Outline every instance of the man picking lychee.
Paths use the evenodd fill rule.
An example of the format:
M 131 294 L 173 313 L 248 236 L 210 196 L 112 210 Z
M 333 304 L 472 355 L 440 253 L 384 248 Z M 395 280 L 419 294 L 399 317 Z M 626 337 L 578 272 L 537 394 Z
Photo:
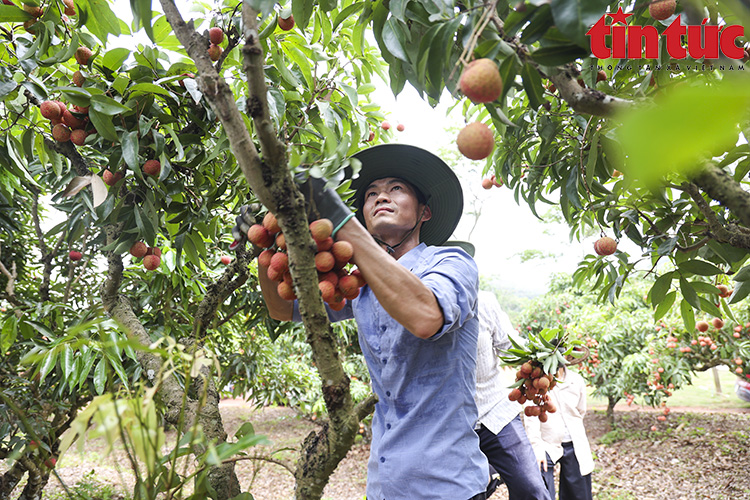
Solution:
M 399 144 L 385 144 L 366 149 L 354 155 L 363 165 L 350 187 L 355 191 L 356 219 L 334 190 L 326 189 L 324 180 L 311 178 L 300 188 L 320 215 L 333 221 L 335 239 L 350 242 L 355 250 L 352 259 L 367 282 L 359 296 L 339 311 L 328 310 L 332 321 L 354 318 L 358 325 L 360 345 L 370 372 L 373 390 L 379 398 L 372 421 L 372 442 L 368 468 L 367 499 L 484 500 L 489 479 L 489 464 L 479 448 L 479 440 L 473 428 L 478 416 L 474 398 L 478 326 L 477 313 L 478 272 L 472 257 L 456 247 L 440 247 L 454 230 L 462 214 L 463 200 L 460 183 L 454 173 L 440 158 L 420 148 Z M 258 269 L 261 286 L 271 316 L 280 320 L 301 320 L 297 304 L 279 297 L 276 286 L 267 279 L 265 269 Z M 252 223 L 240 215 L 237 227 Z

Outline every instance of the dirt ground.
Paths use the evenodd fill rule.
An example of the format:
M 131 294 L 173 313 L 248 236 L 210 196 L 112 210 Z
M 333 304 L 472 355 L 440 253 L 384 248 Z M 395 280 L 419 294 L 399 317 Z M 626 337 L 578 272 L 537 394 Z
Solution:
M 657 421 L 658 411 L 636 408 L 616 412 L 617 431 L 608 431 L 604 410 L 591 409 L 586 417 L 586 427 L 596 461 L 593 477 L 594 498 L 601 500 L 639 500 L 750 499 L 750 475 L 746 472 L 750 459 L 750 411 L 712 412 L 702 409 L 673 409 L 665 421 Z M 252 422 L 256 432 L 268 437 L 272 444 L 254 450 L 274 459 L 292 461 L 303 438 L 316 427 L 316 423 L 299 417 L 290 409 L 276 407 L 257 409 L 241 401 L 227 400 L 220 405 L 230 435 L 244 422 Z M 94 469 L 97 480 L 121 485 L 130 483 L 126 462 L 107 456 L 104 444 L 88 443 L 84 456 L 72 451 L 60 460 L 57 470 L 64 482 L 71 486 L 85 474 Z M 237 471 L 243 490 L 251 493 L 256 500 L 285 500 L 293 498 L 293 477 L 287 469 L 270 461 L 248 461 L 237 462 Z M 324 493 L 324 500 L 362 500 L 365 494 L 366 466 L 369 449 L 367 443 L 358 443 L 335 471 Z M 55 498 L 60 489 L 59 482 L 52 478 L 46 491 Z M 503 486 L 493 495 L 492 500 L 508 499 L 507 490 Z

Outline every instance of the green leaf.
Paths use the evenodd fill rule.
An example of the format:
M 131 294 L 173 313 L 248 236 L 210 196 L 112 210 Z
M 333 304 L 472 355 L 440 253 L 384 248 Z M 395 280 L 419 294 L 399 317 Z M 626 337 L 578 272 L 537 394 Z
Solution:
M 622 112 L 619 133 L 622 151 L 627 151 L 627 157 L 619 160 L 625 162 L 626 174 L 648 186 L 654 186 L 660 183 L 662 178 L 674 173 L 689 177 L 702 168 L 705 160 L 724 151 L 736 143 L 738 124 L 747 118 L 750 107 L 750 86 L 740 79 L 726 79 L 711 85 L 678 86 L 663 94 L 658 106 L 636 106 Z
M 700 302 L 697 294 L 694 289 L 688 281 L 683 278 L 680 278 L 680 289 L 685 300 L 687 300 L 690 305 L 697 309 L 701 309 Z
M 733 277 L 734 281 L 742 282 L 749 281 L 750 281 L 750 266 L 745 266 L 736 273 Z
M 342 11 L 338 13 L 333 22 L 332 30 L 335 32 L 339 25 L 348 18 L 364 8 L 367 2 L 356 2 L 342 10 Z
M 654 321 L 658 321 L 660 319 L 670 310 L 674 303 L 676 298 L 676 291 L 671 291 L 666 295 L 662 301 L 658 303 L 654 313 Z
M 606 0 L 588 0 L 584 1 L 574 0 L 553 0 L 551 4 L 551 9 L 554 20 L 554 24 L 559 30 L 563 34 L 574 43 L 590 51 L 590 41 L 586 34 L 590 26 L 596 23 L 607 11 L 607 7 L 610 2 Z
M 2 4 L 0 7 L 0 23 L 22 23 L 32 18 L 32 16 L 28 13 L 18 7 L 14 5 L 10 5 Z
M 695 260 L 688 260 L 678 264 L 678 268 L 682 271 L 698 275 L 707 276 L 711 276 L 724 273 L 723 271 L 715 265 L 705 261 Z
M 560 66 L 576 60 L 577 59 L 587 57 L 590 52 L 576 45 L 554 45 L 540 48 L 531 53 L 532 58 L 540 64 L 546 66 Z
M 123 133 L 121 140 L 122 156 L 126 163 L 132 170 L 136 170 L 140 166 L 139 155 L 139 146 L 138 131 L 132 131 L 130 132 Z
M 133 15 L 133 21 L 136 27 L 141 26 L 145 29 L 146 33 L 150 40 L 156 42 L 153 31 L 152 22 L 152 0 L 130 0 L 131 8 Z
M 108 51 L 102 56 L 101 65 L 113 71 L 119 71 L 126 59 L 130 56 L 131 52 L 129 49 L 120 47 Z
M 89 119 L 96 129 L 98 134 L 108 140 L 115 142 L 119 141 L 119 140 L 110 116 L 100 113 L 94 109 L 90 108 L 89 113 Z
M 94 371 L 93 381 L 94 387 L 98 395 L 100 395 L 104 392 L 106 385 L 106 362 L 104 358 L 99 360 Z
M 105 95 L 92 95 L 90 101 L 90 105 L 93 110 L 103 115 L 112 116 L 125 112 L 129 112 L 130 108 Z
M 720 310 L 715 304 L 703 297 L 699 297 L 701 307 L 700 309 L 710 314 L 715 317 L 721 317 L 722 315 Z
M 403 33 L 400 26 L 397 21 L 392 18 L 389 18 L 383 27 L 382 34 L 383 41 L 387 50 L 394 56 L 403 61 L 408 62 L 408 58 L 403 46 Z
M 685 300 L 682 300 L 680 306 L 681 314 L 685 328 L 689 332 L 695 330 L 695 319 L 693 307 Z
M 18 328 L 17 327 L 17 318 L 12 314 L 4 323 L 0 332 L 0 352 L 6 353 L 17 337 Z
M 523 44 L 532 44 L 542 38 L 549 28 L 551 28 L 554 24 L 552 13 L 549 5 L 545 4 L 536 10 L 528 25 L 524 29 L 520 39 Z
M 538 109 L 543 103 L 545 101 L 543 96 L 544 92 L 541 77 L 537 69 L 529 63 L 525 63 L 521 69 L 521 74 L 523 81 L 523 86 L 529 101 L 529 105 L 534 109 Z
M 315 2 L 312 0 L 292 0 L 292 12 L 296 24 L 303 30 L 307 28 L 313 9 Z
M 121 33 L 119 21 L 117 17 L 110 8 L 108 0 L 78 0 L 76 4 L 80 11 L 88 11 L 87 13 L 81 12 L 78 17 L 85 17 L 86 20 L 85 25 L 102 43 L 106 45 L 109 33 L 118 37 Z
M 742 300 L 750 294 L 750 281 L 742 281 L 735 287 L 733 292 L 728 302 L 730 304 L 734 304 Z
M 668 272 L 657 278 L 651 288 L 650 292 L 650 298 L 652 306 L 655 306 L 661 303 L 664 299 L 671 286 L 673 272 Z

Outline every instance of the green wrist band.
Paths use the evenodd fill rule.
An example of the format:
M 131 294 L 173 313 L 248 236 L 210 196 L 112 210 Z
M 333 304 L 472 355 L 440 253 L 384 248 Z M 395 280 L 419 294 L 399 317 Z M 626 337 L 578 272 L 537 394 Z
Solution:
M 356 215 L 353 213 L 349 213 L 342 221 L 339 225 L 335 227 L 332 233 L 332 236 L 335 236 L 338 231 L 342 228 L 344 224 Z

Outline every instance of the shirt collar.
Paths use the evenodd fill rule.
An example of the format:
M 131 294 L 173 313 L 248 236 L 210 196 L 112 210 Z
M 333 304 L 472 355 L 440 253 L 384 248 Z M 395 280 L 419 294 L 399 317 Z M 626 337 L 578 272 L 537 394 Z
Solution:
M 427 247 L 425 243 L 421 242 L 415 247 L 410 250 L 399 258 L 398 261 L 400 264 L 409 269 L 415 268 L 414 267 Z

